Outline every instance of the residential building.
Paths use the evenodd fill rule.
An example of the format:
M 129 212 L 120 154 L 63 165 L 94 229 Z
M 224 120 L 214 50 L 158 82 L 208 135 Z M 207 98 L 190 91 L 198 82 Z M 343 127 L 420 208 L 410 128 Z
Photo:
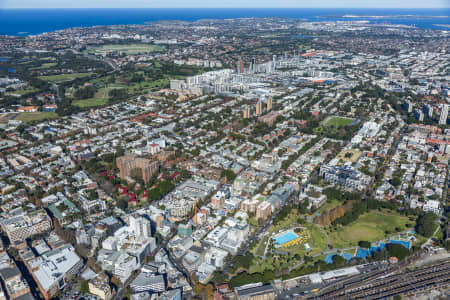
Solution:
M 108 300 L 112 299 L 112 290 L 110 285 L 109 284 L 109 280 L 108 276 L 104 273 L 98 273 L 97 276 L 90 280 L 88 284 L 90 293 L 97 296 L 98 297 L 103 300 Z
M 129 154 L 116 159 L 116 164 L 120 171 L 120 177 L 123 179 L 130 177 L 133 170 L 138 169 L 140 170 L 142 178 L 144 182 L 148 182 L 152 177 L 152 176 L 158 172 L 159 168 L 159 162 L 143 158 L 140 158 L 133 154 Z
M 441 110 L 439 119 L 439 123 L 440 125 L 444 125 L 447 124 L 448 114 L 449 109 L 449 105 L 447 104 L 442 104 L 441 106 Z

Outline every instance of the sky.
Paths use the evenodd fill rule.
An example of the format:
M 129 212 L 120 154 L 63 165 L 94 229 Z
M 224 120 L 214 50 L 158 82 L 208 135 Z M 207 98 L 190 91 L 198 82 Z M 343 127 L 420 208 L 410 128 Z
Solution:
M 0 0 L 0 8 L 244 8 L 265 8 L 269 7 L 274 8 L 372 8 L 450 8 L 450 0 L 348 0 L 322 0 L 318 1 L 304 0 L 229 0 L 225 1 L 203 0 L 75 0 Z

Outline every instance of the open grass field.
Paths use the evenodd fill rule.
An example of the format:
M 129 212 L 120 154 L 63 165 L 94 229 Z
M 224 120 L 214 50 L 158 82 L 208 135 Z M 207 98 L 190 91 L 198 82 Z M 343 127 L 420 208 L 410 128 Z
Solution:
M 25 89 L 9 92 L 7 92 L 6 95 L 24 95 L 32 93 L 39 91 L 38 90 L 32 87 L 30 87 Z
M 57 65 L 57 63 L 45 63 L 43 64 L 39 67 L 31 68 L 31 70 L 38 70 L 47 69 L 53 67 Z
M 325 204 L 320 207 L 318 211 L 321 214 L 327 212 L 336 207 L 342 204 L 342 203 L 335 199 L 328 199 Z
M 306 242 L 310 247 L 311 249 L 308 253 L 305 248 L 305 244 L 297 245 L 290 247 L 282 249 L 283 251 L 287 251 L 293 255 L 298 254 L 302 256 L 307 255 L 305 254 L 312 255 L 316 254 L 327 250 L 327 241 L 325 233 L 317 226 L 313 224 L 306 224 L 305 226 L 310 232 L 310 239 Z
M 60 82 L 70 81 L 75 79 L 77 78 L 81 78 L 90 76 L 93 74 L 90 72 L 86 72 L 88 73 L 79 73 L 65 74 L 53 75 L 47 76 L 43 76 L 39 77 L 40 79 L 48 81 L 57 83 Z
M 355 120 L 351 118 L 339 117 L 329 117 L 322 122 L 322 125 L 327 126 L 333 126 L 337 128 L 347 126 L 351 124 L 351 123 Z
M 170 81 L 167 77 L 162 79 L 153 81 L 146 81 L 139 83 L 133 83 L 129 85 L 119 83 L 115 83 L 108 86 L 110 87 L 119 88 L 127 88 L 129 94 L 134 94 L 145 93 L 153 89 L 160 89 L 164 88 L 168 86 Z
M 83 108 L 92 107 L 102 106 L 108 103 L 108 95 L 109 91 L 114 88 L 100 88 L 97 92 L 94 98 L 79 100 L 73 101 L 73 105 Z
M 335 248 L 344 248 L 352 246 L 356 246 L 359 241 L 363 240 L 372 242 L 386 238 L 386 231 L 389 231 L 391 235 L 395 233 L 395 228 L 399 228 L 402 232 L 407 229 L 406 224 L 408 223 L 412 224 L 407 217 L 396 214 L 373 211 L 360 216 L 357 220 L 346 226 L 342 227 L 335 231 L 328 233 L 330 244 Z
M 149 53 L 157 51 L 161 51 L 165 49 L 165 47 L 157 45 L 149 44 L 132 44 L 124 45 L 110 44 L 106 44 L 108 45 L 103 45 L 95 47 L 91 47 L 87 48 L 84 52 L 101 55 L 108 51 L 120 51 L 128 54 Z
M 266 245 L 269 239 L 269 237 L 268 236 L 264 236 L 263 240 L 261 242 L 258 246 L 255 253 L 256 255 L 263 256 L 265 252 Z
M 72 104 L 81 108 L 93 107 L 102 106 L 108 103 L 108 99 L 95 98 L 91 98 L 89 99 L 79 100 L 73 101 L 73 103 Z
M 27 113 L 19 113 L 19 114 L 16 118 L 16 120 L 19 120 L 25 122 L 25 123 L 33 121 L 39 121 L 47 119 L 54 119 L 58 118 L 58 115 L 54 112 L 29 112 Z

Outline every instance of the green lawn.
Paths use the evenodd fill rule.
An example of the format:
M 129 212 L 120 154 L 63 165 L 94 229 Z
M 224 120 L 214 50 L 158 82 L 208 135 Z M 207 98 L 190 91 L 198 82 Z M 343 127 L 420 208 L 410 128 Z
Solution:
M 303 256 L 307 254 L 312 255 L 322 252 L 327 250 L 327 241 L 325 233 L 317 226 L 313 224 L 306 224 L 305 227 L 309 230 L 311 238 L 306 242 L 311 249 L 308 253 L 306 250 L 304 244 L 300 245 L 296 245 L 285 249 L 281 248 L 281 249 L 290 253 L 294 255 L 297 254 Z
M 57 65 L 58 64 L 53 62 L 51 63 L 45 63 L 38 67 L 32 68 L 30 69 L 33 70 L 38 70 L 47 69 L 53 67 Z
M 357 220 L 346 226 L 341 227 L 336 231 L 328 233 L 330 244 L 335 248 L 343 248 L 355 246 L 362 240 L 373 242 L 386 238 L 386 231 L 390 232 L 389 236 L 395 234 L 395 228 L 398 227 L 402 231 L 407 229 L 404 224 L 411 223 L 408 218 L 397 214 L 387 213 L 377 211 L 373 211 L 360 216 Z
M 338 206 L 342 203 L 335 199 L 327 199 L 326 203 L 319 208 L 318 212 L 321 214 L 325 212 L 327 212 L 334 208 Z
M 157 45 L 149 44 L 130 44 L 124 45 L 112 44 L 102 45 L 103 46 L 91 47 L 87 48 L 84 52 L 101 55 L 106 51 L 120 51 L 128 54 L 149 53 L 157 51 L 162 51 L 166 47 Z
M 328 126 L 333 126 L 337 128 L 346 126 L 351 124 L 351 123 L 355 120 L 351 118 L 337 117 L 330 117 L 323 121 L 323 125 Z
M 91 98 L 89 99 L 79 100 L 73 101 L 73 103 L 72 104 L 81 108 L 92 107 L 102 106 L 108 103 L 108 99 L 96 98 Z
M 24 95 L 32 93 L 39 91 L 38 90 L 32 87 L 30 87 L 25 89 L 9 92 L 7 92 L 6 95 L 11 95 L 15 94 L 20 95 Z
M 86 73 L 79 73 L 65 74 L 53 75 L 47 76 L 43 76 L 39 77 L 40 79 L 53 82 L 60 82 L 69 81 L 73 80 L 77 78 L 81 78 L 90 76 L 94 73 L 88 72 Z
M 55 119 L 59 116 L 54 112 L 26 112 L 24 113 L 20 113 L 16 118 L 16 120 L 19 120 L 25 122 L 25 123 L 33 121 L 39 121 L 47 119 Z
M 256 250 L 256 255 L 263 256 L 265 252 L 266 245 L 269 239 L 269 237 L 268 236 L 264 236 L 263 240 L 261 242 L 258 246 Z
M 109 91 L 114 88 L 100 88 L 95 95 L 95 97 L 87 99 L 77 100 L 73 101 L 73 105 L 83 108 L 90 107 L 94 107 L 106 105 L 108 102 L 108 97 Z

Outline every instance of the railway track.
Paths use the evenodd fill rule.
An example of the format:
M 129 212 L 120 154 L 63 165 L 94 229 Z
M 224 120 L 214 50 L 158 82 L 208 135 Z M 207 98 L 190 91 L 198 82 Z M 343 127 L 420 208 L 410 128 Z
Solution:
M 332 285 L 323 292 L 317 295 L 311 296 L 310 299 L 383 299 L 392 297 L 396 295 L 404 295 L 410 293 L 415 293 L 421 290 L 433 287 L 445 287 L 450 285 L 450 260 L 447 260 L 422 268 L 414 270 L 404 270 L 392 268 L 356 277 Z M 334 290 L 330 290 L 331 286 L 336 287 Z

